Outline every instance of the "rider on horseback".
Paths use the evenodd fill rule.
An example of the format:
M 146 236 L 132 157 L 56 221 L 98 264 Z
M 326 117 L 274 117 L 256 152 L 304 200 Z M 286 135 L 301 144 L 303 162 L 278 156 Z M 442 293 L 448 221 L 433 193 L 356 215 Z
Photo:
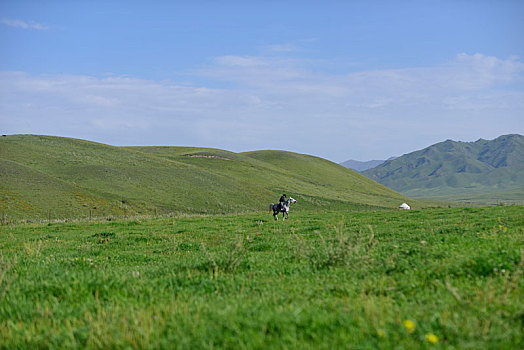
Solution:
M 279 206 L 279 210 L 282 210 L 284 208 L 284 204 L 286 201 L 286 194 L 283 194 L 280 198 L 279 203 L 280 201 Z
M 269 210 L 273 212 L 273 215 L 276 222 L 278 219 L 277 217 L 279 213 L 283 213 L 283 220 L 287 219 L 289 216 L 289 208 L 291 203 L 296 203 L 297 201 L 291 197 L 290 196 L 287 200 L 285 194 L 283 194 L 280 198 L 278 203 L 277 204 L 271 203 L 269 205 Z

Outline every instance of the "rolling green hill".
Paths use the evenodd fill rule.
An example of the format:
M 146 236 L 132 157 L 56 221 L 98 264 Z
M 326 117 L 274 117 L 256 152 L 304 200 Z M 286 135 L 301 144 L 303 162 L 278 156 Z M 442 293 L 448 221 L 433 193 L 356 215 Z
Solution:
M 502 136 L 492 140 L 485 140 L 481 139 L 475 142 L 457 142 L 448 140 L 386 162 L 372 169 L 362 172 L 368 177 L 408 196 L 430 198 L 467 200 L 476 201 L 524 201 L 524 136 L 515 134 Z
M 22 135 L 0 137 L 0 211 L 10 218 L 47 218 L 50 213 L 53 218 L 65 218 L 94 216 L 147 214 L 176 212 L 183 213 L 229 213 L 265 210 L 270 202 L 275 202 L 283 191 L 299 201 L 300 209 L 323 208 L 327 209 L 380 207 L 395 208 L 407 198 L 355 172 L 321 158 L 281 151 L 263 151 L 236 153 L 215 149 L 179 147 L 115 147 L 82 140 L 48 136 Z M 410 201 L 415 206 L 422 204 Z

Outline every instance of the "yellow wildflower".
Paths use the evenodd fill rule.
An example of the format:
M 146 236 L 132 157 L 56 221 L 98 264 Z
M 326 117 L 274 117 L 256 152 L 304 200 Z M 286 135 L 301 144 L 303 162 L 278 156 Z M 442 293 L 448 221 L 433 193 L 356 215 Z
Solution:
M 428 333 L 425 335 L 425 339 L 429 342 L 433 344 L 435 344 L 437 343 L 439 339 L 438 336 L 432 333 Z
M 413 333 L 416 327 L 415 323 L 411 320 L 404 320 L 402 324 L 406 329 L 408 333 Z

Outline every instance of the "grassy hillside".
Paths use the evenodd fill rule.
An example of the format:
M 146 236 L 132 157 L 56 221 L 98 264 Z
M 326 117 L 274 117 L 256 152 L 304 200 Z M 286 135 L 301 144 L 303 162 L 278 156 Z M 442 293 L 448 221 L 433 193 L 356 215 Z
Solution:
M 299 211 L 286 223 L 275 222 L 264 213 L 209 216 L 196 216 L 108 221 L 98 220 L 65 223 L 0 225 L 0 349 L 88 348 L 93 349 L 133 348 L 176 349 L 482 349 L 523 349 L 524 294 L 523 207 L 497 206 L 488 208 L 461 208 L 402 211 Z
M 126 215 L 176 212 L 193 213 L 229 213 L 265 210 L 270 202 L 275 202 L 283 191 L 299 200 L 300 208 L 351 208 L 384 207 L 395 208 L 407 198 L 337 164 L 315 157 L 287 152 L 263 151 L 238 154 L 216 149 L 177 147 L 115 147 L 81 140 L 48 136 L 14 135 L 0 138 L 0 211 L 7 214 L 9 218 L 59 218 L 113 215 Z M 415 207 L 422 203 L 412 202 Z
M 362 172 L 366 176 L 408 196 L 430 198 L 465 200 L 500 198 L 510 201 L 518 201 L 518 195 L 524 191 L 524 135 L 506 135 L 490 141 L 481 139 L 475 142 L 457 142 L 448 140 L 386 162 L 372 169 Z M 524 202 L 524 197 L 520 197 L 521 202 Z

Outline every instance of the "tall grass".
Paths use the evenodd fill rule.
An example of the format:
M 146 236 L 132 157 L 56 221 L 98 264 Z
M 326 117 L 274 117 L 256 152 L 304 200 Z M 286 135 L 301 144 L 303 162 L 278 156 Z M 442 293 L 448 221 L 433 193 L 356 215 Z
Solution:
M 524 224 L 521 206 L 506 207 L 357 212 L 300 212 L 284 222 L 274 222 L 269 213 L 253 214 L 146 218 L 110 221 L 101 220 L 44 224 L 26 223 L 0 226 L 0 348 L 177 348 L 184 349 L 205 348 L 469 348 L 520 349 L 524 343 L 524 283 L 522 277 L 524 266 Z
M 318 236 L 318 240 L 312 241 L 308 241 L 302 236 L 295 234 L 293 236 L 293 241 L 290 241 L 290 248 L 294 250 L 295 256 L 307 262 L 316 269 L 328 268 L 338 266 L 351 267 L 357 264 L 361 266 L 367 264 L 372 264 L 372 258 L 370 253 L 375 243 L 373 228 L 368 224 L 369 234 L 365 234 L 361 229 L 353 232 L 346 232 L 344 229 L 344 220 L 334 227 L 335 234 L 326 238 L 319 231 L 313 232 Z

